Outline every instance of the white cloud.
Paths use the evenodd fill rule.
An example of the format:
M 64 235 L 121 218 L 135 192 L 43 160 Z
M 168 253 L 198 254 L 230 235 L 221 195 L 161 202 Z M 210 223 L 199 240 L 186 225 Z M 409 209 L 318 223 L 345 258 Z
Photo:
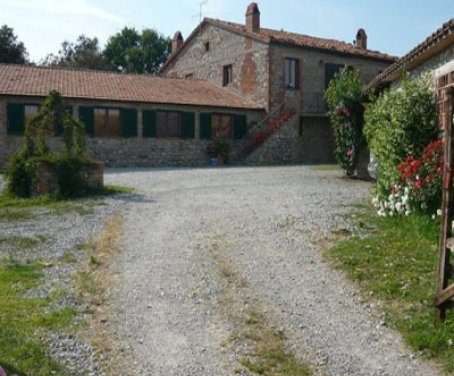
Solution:
M 13 28 L 18 37 L 26 46 L 32 60 L 37 62 L 50 53 L 57 53 L 63 40 L 75 41 L 81 33 L 91 37 L 97 36 L 102 44 L 126 22 L 123 18 L 107 11 L 98 6 L 93 5 L 87 0 L 17 0 L 13 2 L 6 0 L 0 0 L 0 25 L 6 24 Z
M 3 8 L 17 9 L 18 11 L 37 12 L 36 15 L 42 14 L 51 15 L 78 16 L 91 17 L 112 22 L 119 24 L 123 24 L 124 20 L 120 17 L 91 4 L 86 0 L 42 0 L 38 1 L 34 0 L 17 0 L 13 2 L 6 0 L 0 0 L 0 6 Z

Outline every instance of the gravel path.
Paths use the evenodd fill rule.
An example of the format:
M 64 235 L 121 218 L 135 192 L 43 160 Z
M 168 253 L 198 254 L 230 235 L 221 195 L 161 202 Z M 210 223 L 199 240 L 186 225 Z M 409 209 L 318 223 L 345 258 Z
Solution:
M 250 306 L 258 304 L 272 315 L 276 325 L 288 333 L 290 346 L 297 356 L 311 363 L 317 375 L 437 375 L 437 371 L 404 348 L 400 337 L 380 321 L 380 309 L 364 302 L 342 276 L 328 267 L 320 258 L 320 240 L 335 230 L 352 226 L 345 220 L 351 204 L 368 197 L 369 184 L 341 179 L 339 171 L 316 171 L 307 167 L 272 167 L 266 168 L 185 169 L 169 170 L 111 170 L 106 177 L 106 183 L 138 187 L 137 193 L 125 213 L 125 249 L 116 265 L 118 284 L 113 304 L 118 313 L 117 320 L 121 325 L 116 332 L 129 341 L 135 361 L 128 365 L 130 373 L 137 375 L 232 375 L 238 372 L 238 353 L 223 344 L 229 336 L 231 325 L 219 305 L 220 283 L 216 280 L 214 248 L 218 256 L 248 282 L 242 294 L 250 297 Z

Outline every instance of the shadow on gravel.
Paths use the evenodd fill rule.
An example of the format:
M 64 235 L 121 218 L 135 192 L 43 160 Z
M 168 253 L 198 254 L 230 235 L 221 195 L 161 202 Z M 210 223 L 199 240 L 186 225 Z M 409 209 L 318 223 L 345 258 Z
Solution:
M 143 194 L 134 192 L 135 193 L 127 193 L 117 194 L 116 193 L 115 198 L 120 201 L 138 203 L 152 203 L 156 202 L 155 200 Z

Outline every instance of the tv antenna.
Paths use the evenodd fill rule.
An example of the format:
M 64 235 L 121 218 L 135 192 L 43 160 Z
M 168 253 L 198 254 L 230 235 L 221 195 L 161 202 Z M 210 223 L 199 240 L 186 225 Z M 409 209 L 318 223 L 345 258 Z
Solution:
M 205 0 L 203 1 L 198 4 L 199 6 L 199 13 L 194 15 L 193 18 L 194 18 L 198 17 L 199 19 L 199 23 L 203 22 L 202 21 L 202 10 L 203 6 L 207 4 L 208 2 L 208 0 Z

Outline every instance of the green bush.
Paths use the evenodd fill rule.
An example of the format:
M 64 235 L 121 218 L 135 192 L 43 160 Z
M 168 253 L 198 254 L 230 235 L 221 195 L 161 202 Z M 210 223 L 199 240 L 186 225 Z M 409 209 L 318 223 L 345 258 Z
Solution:
M 431 83 L 430 75 L 413 79 L 404 77 L 399 87 L 384 92 L 369 105 L 365 112 L 365 120 L 364 133 L 367 139 L 371 151 L 376 157 L 378 164 L 377 180 L 378 184 L 378 194 L 383 198 L 387 196 L 395 182 L 399 181 L 399 172 L 396 166 L 410 156 L 418 160 L 421 156 L 423 149 L 433 140 L 437 138 L 438 129 L 437 124 L 436 95 Z
M 344 68 L 343 72 L 335 77 L 330 83 L 325 95 L 328 110 L 336 141 L 336 146 L 335 155 L 338 162 L 345 171 L 348 177 L 354 174 L 360 151 L 365 145 L 365 141 L 362 133 L 363 123 L 362 88 L 362 84 L 359 72 Z
M 5 176 L 7 183 L 7 188 L 9 192 L 15 196 L 24 198 L 25 197 L 30 197 L 31 193 L 31 189 L 33 176 L 33 170 L 31 167 L 30 163 L 27 159 L 20 155 L 14 155 L 10 160 L 8 164 L 7 168 L 5 172 Z

